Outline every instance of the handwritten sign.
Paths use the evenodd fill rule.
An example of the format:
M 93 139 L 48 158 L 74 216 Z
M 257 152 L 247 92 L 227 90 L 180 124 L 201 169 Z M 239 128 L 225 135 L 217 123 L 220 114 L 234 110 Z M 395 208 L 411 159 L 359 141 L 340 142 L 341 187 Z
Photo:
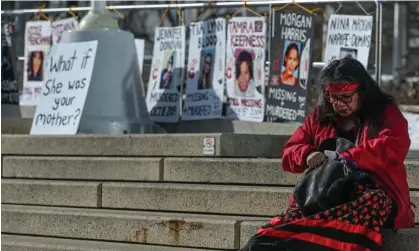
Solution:
M 338 15 L 334 14 L 329 18 L 327 40 L 325 51 L 325 61 L 327 65 L 334 60 L 349 56 L 361 62 L 366 67 L 367 67 L 371 43 L 372 38 L 373 20 L 373 16 L 347 15 Z
M 220 118 L 222 115 L 222 102 L 224 93 L 225 81 L 225 61 L 226 39 L 226 20 L 221 18 L 190 24 L 190 33 L 188 71 L 184 107 L 182 115 L 182 120 L 196 120 Z
M 97 45 L 97 41 L 59 44 L 54 45 L 51 49 L 46 66 L 47 77 L 41 92 L 41 98 L 34 117 L 30 134 L 55 135 L 61 135 L 68 134 L 73 135 L 77 133 L 80 120 L 83 110 L 92 75 L 95 60 Z
M 233 119 L 258 122 L 262 122 L 264 116 L 265 98 L 262 94 L 262 87 L 264 86 L 265 74 L 266 32 L 266 22 L 264 17 L 234 17 L 229 20 L 228 25 L 226 62 L 227 60 L 226 78 L 227 94 L 228 98 L 227 117 Z
M 183 74 L 185 59 L 185 26 L 179 26 L 175 27 L 160 27 L 155 30 L 155 37 L 152 63 L 148 85 L 146 103 L 152 121 L 164 123 L 174 123 L 178 122 L 180 114 L 180 107 L 181 91 L 183 80 Z
M 275 25 L 272 40 L 272 60 L 269 84 L 265 93 L 266 97 L 265 120 L 271 122 L 296 121 L 302 122 L 305 118 L 307 89 L 307 84 L 311 67 L 311 43 L 314 34 L 313 15 L 307 14 L 275 11 Z

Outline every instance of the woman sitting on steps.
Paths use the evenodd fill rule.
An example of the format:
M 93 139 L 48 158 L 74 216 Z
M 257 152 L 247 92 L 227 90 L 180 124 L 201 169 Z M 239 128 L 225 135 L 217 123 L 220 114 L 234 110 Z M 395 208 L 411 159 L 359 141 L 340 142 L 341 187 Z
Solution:
M 404 162 L 410 146 L 407 121 L 391 97 L 383 93 L 377 83 L 373 80 L 359 61 L 349 58 L 332 61 L 321 74 L 322 88 L 322 102 L 294 133 L 284 147 L 282 158 L 282 170 L 300 174 L 308 168 L 315 168 L 323 164 L 326 157 L 322 152 L 317 151 L 317 147 L 326 139 L 336 137 L 344 138 L 353 142 L 356 146 L 340 154 L 339 158 L 347 160 L 365 172 L 368 177 L 352 184 L 354 199 L 346 203 L 312 215 L 304 215 L 298 204 L 291 198 L 289 207 L 283 214 L 276 216 L 267 224 L 261 227 L 241 250 L 246 251 L 307 251 L 329 251 L 333 250 L 352 251 L 383 250 L 381 230 L 385 227 L 396 229 L 414 227 L 415 217 L 411 207 L 409 190 Z

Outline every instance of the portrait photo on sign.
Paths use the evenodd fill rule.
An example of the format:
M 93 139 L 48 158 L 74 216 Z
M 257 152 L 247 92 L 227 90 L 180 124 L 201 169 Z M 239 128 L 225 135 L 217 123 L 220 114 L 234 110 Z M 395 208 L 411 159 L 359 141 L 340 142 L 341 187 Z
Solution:
M 346 48 L 342 47 L 340 48 L 339 59 L 341 59 L 346 57 L 350 57 L 354 59 L 357 59 L 358 50 L 356 49 L 350 48 Z
M 159 88 L 162 89 L 173 89 L 174 71 L 176 59 L 176 52 L 174 51 L 165 51 L 164 55 L 161 74 Z
M 280 83 L 288 85 L 297 86 L 298 82 L 299 72 L 299 67 L 301 56 L 301 43 L 288 40 L 286 40 L 284 44 L 281 70 L 280 79 Z
M 27 73 L 28 71 L 27 77 L 27 81 L 43 81 L 44 79 L 43 73 L 44 69 L 43 70 L 44 64 L 44 60 L 45 58 L 44 51 L 30 51 L 28 55 L 28 61 L 27 59 L 28 64 Z
M 211 89 L 212 87 L 212 83 L 214 71 L 215 63 L 215 50 L 212 48 L 209 48 L 201 50 L 200 57 L 199 75 L 197 83 L 197 88 L 198 90 L 203 89 Z
M 234 91 L 236 96 L 241 97 L 247 98 L 251 98 L 255 97 L 257 92 L 255 80 L 256 74 L 256 68 L 254 60 L 255 58 L 255 54 L 253 50 L 249 49 L 236 49 L 234 54 L 235 58 L 235 78 Z

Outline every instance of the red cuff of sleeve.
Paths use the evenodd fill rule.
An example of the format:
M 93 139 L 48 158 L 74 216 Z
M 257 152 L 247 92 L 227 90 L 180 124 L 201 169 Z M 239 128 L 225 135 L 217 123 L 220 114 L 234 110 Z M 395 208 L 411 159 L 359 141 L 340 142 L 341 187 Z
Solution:
M 338 154 L 342 157 L 348 159 L 352 159 L 352 156 L 349 151 L 345 151 L 345 152 Z

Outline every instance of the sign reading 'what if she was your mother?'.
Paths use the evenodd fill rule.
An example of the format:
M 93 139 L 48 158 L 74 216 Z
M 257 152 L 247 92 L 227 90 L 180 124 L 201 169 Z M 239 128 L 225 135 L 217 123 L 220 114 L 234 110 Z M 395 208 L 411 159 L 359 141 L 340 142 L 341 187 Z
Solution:
M 46 73 L 46 79 L 42 88 L 40 102 L 38 106 L 33 120 L 30 134 L 55 135 L 62 135 L 66 134 L 73 135 L 77 133 L 80 120 L 83 110 L 92 75 L 95 60 L 97 45 L 97 41 L 57 44 L 52 47 L 48 57 Z

